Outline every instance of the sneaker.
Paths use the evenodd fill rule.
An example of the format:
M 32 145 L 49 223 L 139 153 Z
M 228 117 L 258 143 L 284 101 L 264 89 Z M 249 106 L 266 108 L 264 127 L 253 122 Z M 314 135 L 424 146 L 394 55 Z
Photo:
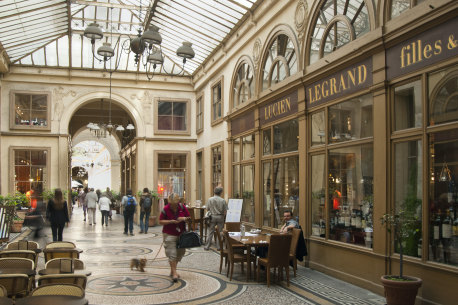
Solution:
M 147 234 L 146 230 L 144 233 L 145 234 Z
M 86 221 L 86 218 L 84 218 L 84 221 Z
M 130 233 L 131 236 L 134 236 L 134 233 Z
M 142 230 L 140 231 L 138 232 L 140 233 L 144 233 L 144 231 Z
M 123 232 L 124 235 L 128 235 L 128 233 L 127 232 Z

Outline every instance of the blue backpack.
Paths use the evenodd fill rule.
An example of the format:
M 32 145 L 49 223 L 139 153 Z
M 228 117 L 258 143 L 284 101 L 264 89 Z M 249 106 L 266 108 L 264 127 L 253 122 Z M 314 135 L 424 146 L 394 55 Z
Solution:
M 131 214 L 135 213 L 136 206 L 135 201 L 133 196 L 129 195 L 128 194 L 128 199 L 127 204 L 124 211 L 125 211 L 125 213 Z

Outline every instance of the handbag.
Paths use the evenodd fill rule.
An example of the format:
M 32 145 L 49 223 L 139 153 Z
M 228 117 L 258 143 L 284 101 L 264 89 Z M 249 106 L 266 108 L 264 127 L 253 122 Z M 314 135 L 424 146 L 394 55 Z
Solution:
M 200 247 L 201 243 L 199 235 L 196 232 L 190 231 L 186 232 L 185 232 L 180 235 L 177 241 L 177 248 L 189 248 Z

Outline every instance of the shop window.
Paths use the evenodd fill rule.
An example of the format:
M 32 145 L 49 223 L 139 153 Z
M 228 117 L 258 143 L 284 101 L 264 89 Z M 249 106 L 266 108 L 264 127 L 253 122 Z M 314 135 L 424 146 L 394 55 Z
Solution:
M 372 247 L 373 217 L 373 148 L 372 144 L 366 144 L 349 147 L 329 150 L 328 161 L 328 169 L 329 167 L 328 180 L 329 188 L 328 201 L 330 220 L 330 226 L 329 239 L 349 243 L 360 245 L 370 248 Z
M 325 134 L 325 115 L 324 111 L 321 111 L 316 113 L 312 114 L 311 125 L 311 130 L 312 134 L 311 139 L 311 146 L 324 144 L 326 139 Z
M 421 82 L 422 81 L 418 80 L 404 85 L 399 86 L 394 89 L 394 111 L 393 115 L 394 119 L 394 130 L 398 131 L 403 129 L 420 127 L 422 126 L 422 105 L 421 86 Z
M 372 111 L 372 96 L 370 94 L 359 97 L 355 98 L 345 102 L 334 105 L 329 108 L 329 123 L 328 138 L 330 143 L 335 143 L 358 139 L 373 136 Z
M 391 19 L 394 18 L 398 16 L 405 11 L 424 1 L 425 0 L 391 0 Z
M 12 110 L 13 112 L 11 117 L 15 120 L 14 121 L 11 127 L 14 128 L 26 128 L 49 129 L 48 123 L 49 117 L 49 94 L 16 93 L 15 93 L 11 96 L 13 97 Z
M 233 101 L 233 107 L 236 107 L 246 102 L 252 98 L 254 90 L 254 83 L 253 70 L 252 66 L 245 62 L 240 65 L 237 71 L 233 89 L 234 90 Z
M 429 209 L 430 213 L 429 222 L 429 260 L 450 265 L 458 266 L 458 211 L 458 191 L 456 178 L 458 174 L 458 131 L 454 129 L 446 131 L 434 133 L 429 136 L 429 150 L 430 154 L 429 169 L 430 176 L 429 203 Z
M 199 201 L 204 202 L 204 190 L 203 169 L 203 152 L 201 151 L 196 154 L 196 200 L 201 200 Z
M 217 145 L 219 146 L 216 146 L 211 149 L 212 153 L 212 192 L 218 186 L 223 186 L 222 165 L 222 145 Z
M 220 122 L 222 118 L 223 108 L 222 101 L 223 103 L 222 96 L 222 80 L 220 80 L 214 85 L 213 85 L 211 90 L 212 92 L 212 123 L 216 123 Z
M 298 132 L 299 132 L 297 120 L 295 119 L 273 126 L 273 153 L 278 154 L 287 152 L 298 151 Z
M 164 131 L 185 132 L 188 130 L 187 123 L 187 102 L 169 101 L 157 101 L 157 111 L 158 115 L 157 126 L 157 132 Z
M 163 189 L 162 194 L 163 198 L 167 198 L 171 193 L 177 193 L 181 197 L 186 197 L 186 178 L 187 156 L 186 154 L 181 154 L 159 153 L 158 156 L 158 177 L 157 181 L 158 185 L 158 188 Z
M 268 130 L 263 130 L 263 155 L 267 155 L 271 154 L 271 129 L 266 129 Z
M 203 95 L 202 95 L 198 97 L 196 103 L 196 133 L 198 133 L 202 132 L 204 127 L 203 124 L 204 120 L 203 113 Z
M 272 227 L 272 203 L 271 180 L 272 174 L 271 161 L 267 162 L 264 162 L 262 167 L 263 173 L 263 177 L 262 184 L 263 190 L 262 192 L 263 196 L 262 200 L 263 204 L 263 225 L 268 227 Z
M 255 208 L 254 205 L 254 181 L 255 177 L 254 170 L 254 164 L 250 164 L 246 165 L 241 165 L 241 182 L 243 204 L 242 205 L 242 212 L 241 220 L 245 222 L 254 223 Z
M 286 34 L 279 34 L 273 41 L 268 50 L 268 52 L 263 65 L 262 73 L 262 90 L 265 90 L 289 77 L 297 72 L 297 54 L 292 40 Z
M 333 52 L 344 45 L 360 37 L 370 31 L 370 23 L 368 11 L 366 4 L 364 0 L 325 0 L 320 7 L 315 16 L 314 29 L 311 39 L 310 52 L 310 56 L 309 60 L 311 64 L 328 54 Z
M 48 150 L 38 149 L 13 149 L 14 161 L 14 190 L 26 195 L 30 200 L 31 205 L 36 207 L 37 202 L 43 200 L 42 194 L 47 185 L 46 184 L 48 177 L 47 158 Z
M 395 156 L 394 161 L 394 177 L 393 181 L 395 210 L 397 213 L 401 211 L 412 218 L 411 229 L 407 232 L 408 236 L 404 236 L 403 249 L 403 254 L 416 257 L 422 257 L 421 237 L 422 233 L 421 227 L 422 213 L 422 197 L 423 191 L 422 166 L 423 162 L 422 157 L 422 143 L 419 139 L 395 144 L 394 149 Z M 395 251 L 399 254 L 399 243 L 395 239 Z
M 326 186 L 325 163 L 325 154 L 320 154 L 318 155 L 313 155 L 311 158 L 311 176 L 312 206 L 312 236 L 325 237 L 326 231 L 326 218 L 325 201 L 326 197 L 325 190 Z
M 243 137 L 242 138 L 242 160 L 254 159 L 255 155 L 255 135 L 253 134 Z
M 456 122 L 458 119 L 458 72 L 455 68 L 443 70 L 433 73 L 428 76 L 430 93 L 431 98 L 430 103 L 429 124 L 434 125 L 452 122 Z

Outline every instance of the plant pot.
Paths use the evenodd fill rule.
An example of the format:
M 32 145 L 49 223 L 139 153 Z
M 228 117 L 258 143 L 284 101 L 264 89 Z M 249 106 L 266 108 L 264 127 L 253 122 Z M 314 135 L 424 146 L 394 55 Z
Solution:
M 405 280 L 394 279 L 390 279 L 391 275 L 385 275 L 381 277 L 381 281 L 384 287 L 386 300 L 388 305 L 414 305 L 415 303 L 417 293 L 419 288 L 422 284 L 422 280 L 419 278 L 407 276 L 404 276 Z
M 148 226 L 150 227 L 154 227 L 156 224 L 156 218 L 158 217 L 150 215 L 149 217 L 149 221 Z
M 23 224 L 23 220 L 19 220 L 21 221 L 13 221 L 10 225 L 10 233 L 20 233 L 22 229 Z

